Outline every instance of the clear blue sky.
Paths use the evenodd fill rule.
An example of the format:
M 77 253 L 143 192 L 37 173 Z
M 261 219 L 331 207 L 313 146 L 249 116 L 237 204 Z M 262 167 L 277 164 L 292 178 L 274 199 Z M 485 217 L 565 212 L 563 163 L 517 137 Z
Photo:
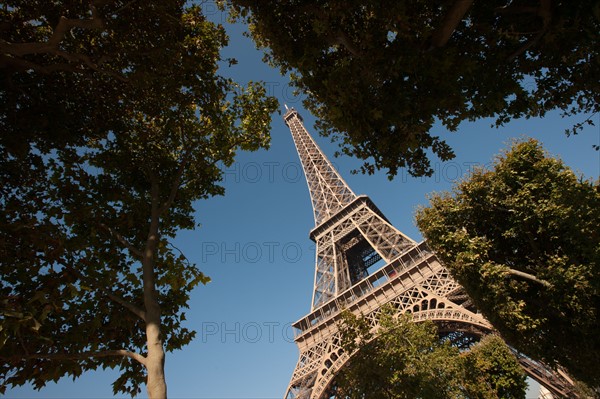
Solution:
M 196 216 L 202 227 L 194 232 L 181 232 L 175 244 L 213 280 L 210 284 L 193 291 L 187 316 L 187 327 L 198 331 L 197 338 L 183 350 L 166 355 L 166 376 L 170 398 L 279 398 L 283 396 L 298 356 L 289 325 L 309 312 L 314 272 L 314 246 L 307 236 L 314 223 L 308 191 L 290 133 L 279 115 L 273 115 L 271 150 L 239 154 L 235 165 L 225 171 L 226 195 L 197 203 Z M 427 193 L 448 189 L 474 165 L 487 164 L 514 137 L 534 137 L 540 140 L 551 154 L 558 155 L 571 167 L 585 176 L 597 179 L 600 173 L 600 153 L 592 149 L 592 144 L 600 144 L 600 121 L 577 136 L 566 138 L 564 129 L 585 118 L 564 120 L 554 114 L 543 119 L 516 121 L 500 129 L 491 129 L 489 120 L 462 125 L 458 133 L 449 133 L 439 127 L 435 129 L 455 150 L 457 157 L 448 163 L 433 161 L 435 173 L 431 178 L 413 178 L 403 172 L 391 183 L 382 172 L 373 176 L 353 175 L 349 171 L 361 163 L 351 158 L 331 159 L 355 193 L 368 195 L 397 228 L 419 242 L 421 237 L 414 224 L 413 215 L 416 207 L 427 203 Z M 250 40 L 242 36 L 243 26 L 228 26 L 231 42 L 223 56 L 237 58 L 240 63 L 223 72 L 241 81 L 263 80 L 280 101 L 298 109 L 311 132 L 314 120 L 287 85 L 287 80 L 261 62 L 261 54 Z M 7 398 L 112 398 L 111 384 L 118 372 L 108 370 L 85 374 L 76 381 L 64 379 L 37 392 L 28 386 L 7 391 Z M 210 3 L 203 7 L 213 20 L 225 23 L 225 17 Z M 336 147 L 326 139 L 315 137 L 325 154 L 332 157 Z

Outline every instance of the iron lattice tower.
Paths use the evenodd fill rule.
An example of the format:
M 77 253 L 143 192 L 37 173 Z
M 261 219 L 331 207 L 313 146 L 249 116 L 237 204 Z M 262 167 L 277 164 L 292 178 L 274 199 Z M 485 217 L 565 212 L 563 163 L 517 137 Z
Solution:
M 414 321 L 433 320 L 438 326 L 441 333 L 465 340 L 476 339 L 492 331 L 492 326 L 474 307 L 464 291 L 430 250 L 425 242 L 417 243 L 395 228 L 368 197 L 355 195 L 321 150 L 305 128 L 301 116 L 292 107 L 284 114 L 284 121 L 290 129 L 306 178 L 314 213 L 315 227 L 310 233 L 310 237 L 316 244 L 316 264 L 310 314 L 293 324 L 300 355 L 287 390 L 285 399 L 302 398 L 329 398 L 336 373 L 353 355 L 342 350 L 337 325 L 342 310 L 346 309 L 369 320 L 373 329 L 378 329 L 378 314 L 383 305 L 389 304 L 400 314 L 411 311 Z M 572 384 L 568 379 L 521 355 L 519 359 L 526 372 L 556 395 L 576 398 L 571 391 Z M 381 263 L 382 268 L 371 270 Z

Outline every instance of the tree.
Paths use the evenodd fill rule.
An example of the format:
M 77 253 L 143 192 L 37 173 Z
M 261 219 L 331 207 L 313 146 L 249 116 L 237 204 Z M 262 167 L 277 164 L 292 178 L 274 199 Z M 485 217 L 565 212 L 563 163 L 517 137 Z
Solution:
M 524 398 L 527 385 L 523 371 L 515 356 L 503 340 L 498 335 L 489 335 L 484 337 L 467 352 L 460 357 L 461 374 L 460 383 L 466 397 L 471 398 Z
M 118 126 L 132 102 L 141 98 L 144 80 L 152 73 L 156 73 L 158 56 L 168 57 L 169 42 L 177 29 L 179 2 L 169 5 L 162 5 L 155 1 L 149 2 L 145 8 L 135 2 L 97 0 L 88 2 L 63 0 L 55 2 L 8 0 L 0 11 L 2 39 L 0 43 L 0 69 L 2 73 L 0 118 L 1 144 L 15 156 L 27 153 L 29 145 L 34 144 L 43 151 L 69 144 L 84 144 L 87 137 L 102 134 Z M 155 24 L 152 30 L 148 23 Z
M 368 322 L 349 313 L 344 314 L 341 326 L 343 349 L 350 353 L 356 352 L 336 378 L 336 396 L 354 398 L 432 398 L 525 398 L 526 383 L 524 374 L 516 358 L 500 338 L 493 335 L 486 337 L 466 351 L 461 351 L 447 340 L 441 341 L 436 326 L 430 321 L 415 323 L 408 314 L 395 318 L 387 308 L 380 315 L 380 330 L 376 333 L 372 332 Z
M 373 173 L 375 169 L 386 169 L 390 178 L 405 166 L 412 175 L 432 175 L 428 152 L 446 161 L 454 156 L 452 150 L 433 130 L 436 120 L 453 132 L 462 121 L 496 116 L 496 125 L 501 125 L 513 118 L 543 116 L 551 110 L 560 110 L 562 115 L 599 112 L 600 69 L 595 67 L 599 62 L 600 2 L 593 0 L 564 3 L 548 0 L 535 0 L 475 2 L 471 0 L 390 2 L 378 1 L 268 1 L 230 0 L 233 16 L 241 16 L 250 23 L 251 34 L 258 46 L 266 49 L 265 59 L 284 73 L 291 73 L 291 81 L 298 91 L 307 95 L 305 105 L 319 120 L 316 127 L 320 133 L 339 140 L 342 152 L 364 160 L 363 172 Z M 589 114 L 571 130 L 576 133 L 586 124 L 593 124 Z
M 268 146 L 270 117 L 277 105 L 261 84 L 250 83 L 245 88 L 217 74 L 220 48 L 228 42 L 223 28 L 206 20 L 198 6 L 184 6 L 184 2 L 140 2 L 96 1 L 87 9 L 78 2 L 34 3 L 14 0 L 1 11 L 11 39 L 1 41 L 3 80 L 0 155 L 0 390 L 30 382 L 37 388 L 68 375 L 75 378 L 87 370 L 120 367 L 122 375 L 113 383 L 113 391 L 136 395 L 145 379 L 150 398 L 165 398 L 167 393 L 164 372 L 165 353 L 184 347 L 196 334 L 183 325 L 191 289 L 210 280 L 171 243 L 179 230 L 195 228 L 193 202 L 222 193 L 220 165 L 231 165 L 237 149 L 252 150 Z
M 418 226 L 431 246 L 453 275 L 465 288 L 477 307 L 511 345 L 524 354 L 552 365 L 561 364 L 576 378 L 593 387 L 600 385 L 600 366 L 598 359 L 600 340 L 598 336 L 600 303 L 600 188 L 598 184 L 579 178 L 559 160 L 549 156 L 535 140 L 515 142 L 511 149 L 495 160 L 492 170 L 478 169 L 454 188 L 452 193 L 439 193 L 431 196 L 429 206 L 419 209 L 416 216 Z

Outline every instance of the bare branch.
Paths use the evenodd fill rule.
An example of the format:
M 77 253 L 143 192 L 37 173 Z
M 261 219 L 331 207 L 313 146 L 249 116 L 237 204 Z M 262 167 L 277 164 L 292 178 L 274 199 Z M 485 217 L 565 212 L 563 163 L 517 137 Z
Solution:
M 114 230 L 103 223 L 99 223 L 101 227 L 106 230 L 112 235 L 129 251 L 131 255 L 141 259 L 143 255 L 142 251 L 138 249 L 134 246 L 126 239 L 120 234 Z
M 144 365 L 146 364 L 146 358 L 140 354 L 123 349 L 111 350 L 96 352 L 66 353 L 39 354 L 28 354 L 21 356 L 0 356 L 0 359 L 4 361 L 14 361 L 34 359 L 63 360 L 82 360 L 92 358 L 97 358 L 115 356 L 121 356 L 128 357 Z
M 509 269 L 509 273 L 512 275 L 518 276 L 534 282 L 543 285 L 544 287 L 551 288 L 554 286 L 549 282 L 545 280 L 537 278 L 537 277 L 531 274 L 527 273 L 517 270 L 513 269 Z
M 458 25 L 462 20 L 474 1 L 472 0 L 456 0 L 444 16 L 442 23 L 433 33 L 430 39 L 430 48 L 439 47 L 443 47 L 448 41 Z

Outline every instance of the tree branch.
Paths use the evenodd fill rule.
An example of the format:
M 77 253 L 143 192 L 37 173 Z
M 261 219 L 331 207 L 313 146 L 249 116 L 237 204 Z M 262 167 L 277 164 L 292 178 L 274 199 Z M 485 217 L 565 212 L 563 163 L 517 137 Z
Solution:
M 189 260 L 182 251 L 182 250 L 173 244 L 169 242 L 168 244 L 173 248 L 179 252 L 180 254 L 180 256 L 182 256 L 189 267 L 191 264 L 191 262 Z
M 23 60 L 19 62 L 17 57 L 22 57 L 26 55 L 43 53 L 56 55 L 71 62 L 80 62 L 95 71 L 108 74 L 123 82 L 129 81 L 120 74 L 112 71 L 103 70 L 98 67 L 99 63 L 94 63 L 89 56 L 82 54 L 73 54 L 60 50 L 59 46 L 68 32 L 73 28 L 90 29 L 99 29 L 103 28 L 103 21 L 94 5 L 90 3 L 90 9 L 93 17 L 86 19 L 71 19 L 61 16 L 50 38 L 45 42 L 12 43 L 4 40 L 0 40 L 0 52 L 6 59 L 3 63 L 9 65 L 16 65 L 22 68 L 31 69 L 47 74 L 57 70 L 78 71 L 78 69 L 71 67 L 67 64 L 57 64 L 53 66 L 42 66 Z
M 341 45 L 354 56 L 356 57 L 360 56 L 360 52 L 344 31 L 338 31 L 336 35 L 329 41 L 333 45 Z
M 181 183 L 184 172 L 188 162 L 191 155 L 190 151 L 186 151 L 182 158 L 181 163 L 171 187 L 168 199 L 166 200 L 164 204 L 160 207 L 159 214 L 163 213 L 170 208 L 172 204 L 175 199 L 176 195 Z
M 45 66 L 40 65 L 21 58 L 14 57 L 3 54 L 0 54 L 0 68 L 8 66 L 14 67 L 16 69 L 22 71 L 32 70 L 44 74 L 50 74 L 57 71 L 76 72 L 79 70 L 75 66 L 67 63 L 57 63 Z
M 136 315 L 141 319 L 145 321 L 146 319 L 145 313 L 143 310 L 129 302 L 107 290 L 102 290 L 108 298 L 124 307 Z
M 97 358 L 115 356 L 121 356 L 128 357 L 139 362 L 144 366 L 146 362 L 146 358 L 140 354 L 123 349 L 117 350 L 110 350 L 98 352 L 84 352 L 71 354 L 71 353 L 35 354 L 30 354 L 22 356 L 0 356 L 0 359 L 4 361 L 14 361 L 34 359 L 63 360 L 80 360 L 92 358 Z
M 498 7 L 494 10 L 496 13 L 503 14 L 536 14 L 538 11 L 538 7 L 528 6 L 521 6 L 510 5 L 506 6 Z
M 18 56 L 22 56 L 30 54 L 45 53 L 52 52 L 58 49 L 59 44 L 63 40 L 66 33 L 75 27 L 86 29 L 99 29 L 103 27 L 103 21 L 99 16 L 96 7 L 89 5 L 92 13 L 92 18 L 88 19 L 71 19 L 61 16 L 57 25 L 48 41 L 44 43 L 21 43 L 17 44 L 4 41 L 0 41 L 0 49 L 3 53 Z
M 512 275 L 518 276 L 534 282 L 543 285 L 544 287 L 551 288 L 554 286 L 549 282 L 547 280 L 539 279 L 535 276 L 531 274 L 517 270 L 513 269 L 509 269 L 509 273 Z
M 170 208 L 172 204 L 176 197 L 177 192 L 181 185 L 184 173 L 190 158 L 192 154 L 192 149 L 188 148 L 186 152 L 183 156 L 178 170 L 174 180 L 171 186 L 169 196 L 165 203 L 160 206 L 158 210 L 158 216 L 159 216 Z M 241 143 L 236 142 L 229 147 L 228 151 L 237 147 L 241 145 Z M 214 165 L 218 163 L 220 159 L 213 159 L 208 165 Z M 185 147 L 185 138 L 182 132 L 182 142 L 184 142 Z M 154 180 L 153 184 L 157 181 Z M 147 173 L 151 173 L 150 171 Z
M 126 239 L 122 235 L 115 231 L 110 227 L 109 227 L 103 223 L 99 223 L 101 227 L 106 230 L 112 235 L 130 252 L 132 256 L 142 259 L 143 255 L 142 251 L 138 249 L 134 246 Z
M 112 71 L 102 69 L 97 65 L 106 61 L 107 57 L 103 56 L 98 63 L 94 63 L 89 56 L 82 54 L 75 53 L 73 54 L 64 51 L 56 50 L 55 49 L 54 54 L 72 62 L 80 62 L 84 64 L 89 68 L 94 71 L 107 74 L 113 77 L 122 82 L 129 82 L 126 78 L 120 74 Z
M 448 41 L 458 25 L 462 20 L 474 1 L 472 0 L 456 0 L 444 16 L 442 23 L 433 33 L 430 39 L 430 49 L 436 47 L 443 47 Z
M 27 356 L 29 353 L 22 336 L 20 332 L 20 329 L 17 329 L 16 332 L 16 334 L 18 338 L 20 345 L 21 343 L 22 348 Z
M 62 264 L 64 267 L 72 273 L 80 280 L 92 286 L 97 289 L 111 300 L 117 303 L 125 308 L 130 311 L 141 319 L 146 321 L 146 316 L 144 310 L 115 294 L 110 290 L 106 288 L 86 277 L 82 275 L 79 271 L 75 269 L 70 266 Z
M 532 47 L 542 38 L 545 33 L 545 29 L 539 30 L 535 37 L 531 39 L 526 42 L 517 50 L 508 57 L 507 60 L 510 61 L 514 60 L 517 57 Z
M 522 54 L 530 48 L 537 44 L 547 31 L 551 21 L 552 17 L 552 0 L 540 0 L 540 6 L 536 10 L 535 14 L 542 18 L 543 23 L 543 27 L 537 32 L 536 36 L 529 40 L 521 46 L 518 50 L 513 53 L 508 57 L 508 61 L 512 61 L 517 57 Z

